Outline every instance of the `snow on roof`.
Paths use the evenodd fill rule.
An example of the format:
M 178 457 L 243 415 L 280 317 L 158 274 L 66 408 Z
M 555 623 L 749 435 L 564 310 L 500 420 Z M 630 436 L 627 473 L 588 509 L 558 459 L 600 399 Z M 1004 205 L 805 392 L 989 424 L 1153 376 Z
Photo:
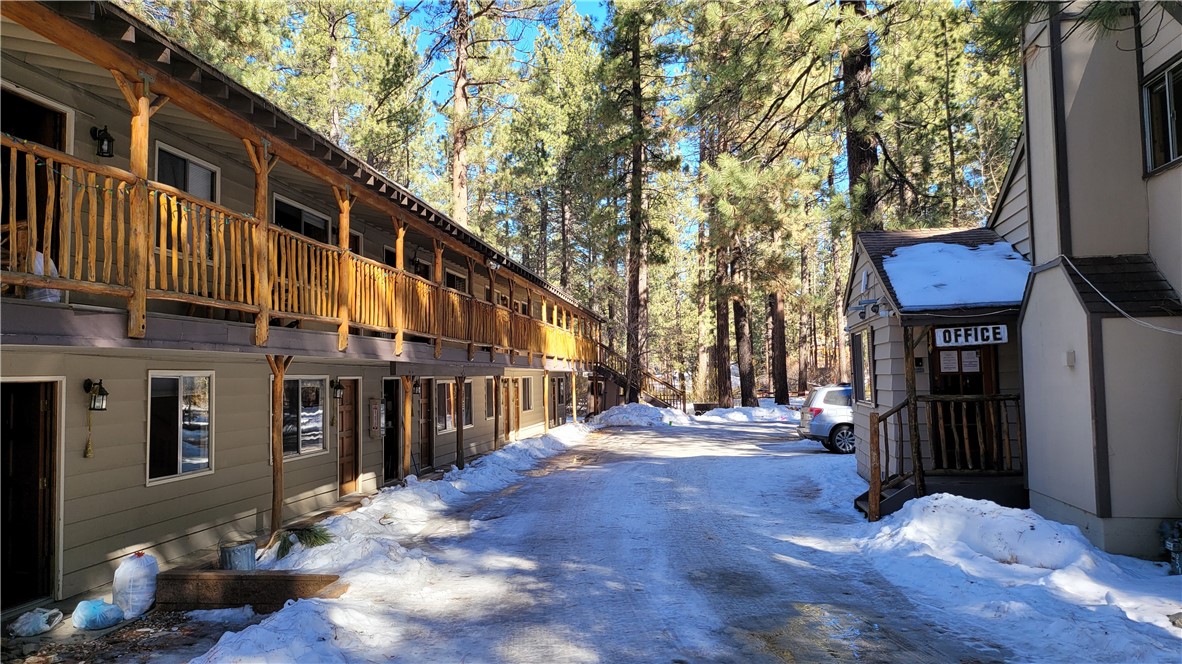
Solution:
M 962 307 L 1019 304 L 1022 300 L 1030 265 L 1009 243 L 1001 241 L 975 247 L 939 242 L 932 242 L 900 247 L 883 259 L 883 265 L 902 310 L 918 310 Z

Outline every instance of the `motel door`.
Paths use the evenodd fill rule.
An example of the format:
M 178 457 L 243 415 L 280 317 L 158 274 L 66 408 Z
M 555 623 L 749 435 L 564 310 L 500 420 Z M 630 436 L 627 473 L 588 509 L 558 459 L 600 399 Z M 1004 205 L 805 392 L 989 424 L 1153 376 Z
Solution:
M 400 378 L 385 378 L 383 383 L 384 419 L 383 444 L 383 482 L 390 482 L 400 477 L 402 430 L 401 412 L 403 403 L 401 395 Z
M 3 382 L 0 386 L 0 418 L 0 445 L 2 452 L 0 487 L 2 498 L 3 521 L 0 525 L 2 556 L 3 582 L 0 586 L 4 611 L 53 595 L 54 549 L 55 461 L 56 383 Z
M 421 387 L 419 420 L 420 424 L 420 441 L 417 454 L 412 454 L 412 462 L 416 470 L 416 474 L 422 474 L 433 470 L 434 456 L 434 435 L 435 429 L 433 396 L 434 392 L 434 382 L 425 378 L 420 380 Z
M 357 421 L 357 403 L 358 381 L 354 379 L 340 380 L 344 390 L 338 406 L 338 431 L 339 494 L 342 496 L 356 492 L 358 488 Z
M 928 415 L 935 469 L 981 469 L 980 447 L 981 437 L 989 423 L 981 418 L 978 404 L 953 401 L 929 403 Z M 931 338 L 929 362 L 932 395 L 952 397 L 997 394 L 997 345 L 983 345 L 944 347 L 938 347 L 933 334 Z

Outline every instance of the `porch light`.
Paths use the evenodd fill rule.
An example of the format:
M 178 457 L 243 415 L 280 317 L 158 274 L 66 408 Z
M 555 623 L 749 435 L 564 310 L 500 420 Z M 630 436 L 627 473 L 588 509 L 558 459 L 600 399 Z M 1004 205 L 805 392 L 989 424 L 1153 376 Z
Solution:
M 88 411 L 103 411 L 107 410 L 107 399 L 109 392 L 103 387 L 101 379 L 94 381 L 90 379 L 85 379 L 83 384 L 84 390 L 89 396 Z
M 96 154 L 99 157 L 109 158 L 114 156 L 113 147 L 114 139 L 105 125 L 101 130 L 96 127 L 90 128 L 90 134 L 97 143 Z
M 421 394 L 421 382 L 418 380 L 414 380 L 412 388 L 412 394 L 417 396 Z
M 487 265 L 488 269 L 492 271 L 497 271 L 500 267 L 500 263 L 493 259 L 489 259 Z
M 338 380 L 333 380 L 330 384 L 332 392 L 332 396 L 335 400 L 339 400 L 343 399 L 344 395 L 344 387 L 342 383 Z

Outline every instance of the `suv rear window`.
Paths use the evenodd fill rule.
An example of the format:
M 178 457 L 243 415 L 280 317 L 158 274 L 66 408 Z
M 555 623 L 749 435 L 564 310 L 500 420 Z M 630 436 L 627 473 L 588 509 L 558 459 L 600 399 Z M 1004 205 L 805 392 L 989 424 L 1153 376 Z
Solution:
M 823 402 L 828 405 L 852 406 L 851 397 L 851 390 L 847 389 L 841 390 L 834 390 L 824 393 Z

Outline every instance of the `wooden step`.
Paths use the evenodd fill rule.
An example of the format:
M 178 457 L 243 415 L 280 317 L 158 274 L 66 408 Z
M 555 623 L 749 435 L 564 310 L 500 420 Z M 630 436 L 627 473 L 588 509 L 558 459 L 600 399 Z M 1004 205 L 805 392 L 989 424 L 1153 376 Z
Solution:
M 884 487 L 880 504 L 880 517 L 888 515 L 897 511 L 908 501 L 917 496 L 914 485 L 908 477 L 901 482 L 890 487 Z M 854 507 L 869 516 L 869 490 L 856 497 L 854 501 Z

